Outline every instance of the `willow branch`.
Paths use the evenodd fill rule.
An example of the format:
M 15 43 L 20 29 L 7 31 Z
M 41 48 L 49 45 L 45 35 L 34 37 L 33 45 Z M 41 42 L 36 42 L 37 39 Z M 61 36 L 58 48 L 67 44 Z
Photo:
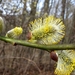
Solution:
M 24 40 L 17 40 L 13 39 L 0 36 L 0 40 L 10 43 L 18 45 L 26 46 L 29 47 L 41 49 L 49 52 L 53 50 L 66 50 L 69 49 L 67 50 L 74 49 L 75 49 L 75 44 L 68 44 L 56 45 L 45 45 L 32 43 L 29 42 Z

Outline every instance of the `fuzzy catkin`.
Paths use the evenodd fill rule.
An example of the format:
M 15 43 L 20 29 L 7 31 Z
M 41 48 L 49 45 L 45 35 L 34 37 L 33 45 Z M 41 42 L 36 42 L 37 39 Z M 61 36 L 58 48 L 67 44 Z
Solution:
M 75 51 L 73 50 L 65 50 L 61 51 L 56 51 L 56 52 L 58 55 L 58 61 L 57 66 L 55 70 L 55 74 L 58 75 L 70 75 L 71 73 L 75 68 Z
M 16 27 L 10 30 L 6 33 L 6 37 L 13 38 L 17 38 L 22 34 L 23 30 L 21 27 Z
M 40 18 L 30 23 L 29 27 L 29 31 L 32 35 L 31 34 L 31 39 L 28 41 L 33 42 L 34 41 L 38 43 L 43 44 L 51 45 L 52 44 L 56 44 L 61 41 L 65 34 L 65 26 L 61 19 L 59 19 L 53 16 L 49 16 L 44 19 Z M 36 40 L 37 41 L 35 41 L 35 40 Z

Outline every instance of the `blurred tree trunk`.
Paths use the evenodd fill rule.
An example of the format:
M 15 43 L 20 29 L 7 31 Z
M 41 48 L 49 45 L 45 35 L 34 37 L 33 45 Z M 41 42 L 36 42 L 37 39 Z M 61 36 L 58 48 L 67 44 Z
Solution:
M 72 19 L 72 24 L 70 32 L 70 42 L 73 43 L 75 42 L 75 10 L 74 8 Z
M 26 17 L 27 13 L 26 7 L 27 8 L 26 4 L 27 0 L 25 0 L 23 9 L 22 16 L 22 22 L 21 22 L 23 26 L 25 23 L 27 15 Z
M 32 0 L 31 5 L 30 17 L 30 20 L 28 21 L 32 21 L 36 18 L 35 14 L 36 16 L 36 11 L 38 0 Z
M 66 0 L 62 0 L 62 8 L 61 15 L 64 23 L 64 18 L 65 10 Z
M 58 8 L 59 4 L 59 0 L 56 6 L 55 12 L 55 16 L 57 16 Z
M 49 14 L 49 1 L 51 0 L 45 0 L 44 5 L 43 9 L 44 7 L 44 11 L 42 12 Z

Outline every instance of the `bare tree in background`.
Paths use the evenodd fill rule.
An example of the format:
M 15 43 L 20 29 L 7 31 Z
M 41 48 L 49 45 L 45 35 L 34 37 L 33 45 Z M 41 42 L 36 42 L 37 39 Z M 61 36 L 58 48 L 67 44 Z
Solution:
M 66 1 L 67 0 L 62 0 L 62 8 L 61 15 L 63 19 L 64 22 L 65 9 Z
M 22 35 L 19 39 L 26 40 L 27 38 L 26 39 L 26 35 L 28 32 L 28 28 L 29 22 L 30 22 L 38 18 L 39 17 L 43 17 L 43 18 L 50 15 L 54 15 L 54 16 L 62 18 L 66 26 L 66 33 L 65 38 L 63 43 L 68 43 L 73 42 L 74 38 L 70 38 L 74 36 L 75 36 L 74 34 L 75 28 L 75 22 L 74 24 L 75 16 L 75 7 L 74 9 L 75 5 L 74 5 L 71 0 L 59 0 L 61 1 L 53 0 L 43 0 L 45 1 L 39 0 L 15 0 L 15 1 L 13 0 L 1 0 L 0 5 L 0 17 L 1 15 L 4 19 L 6 28 L 5 30 L 6 31 L 1 34 L 4 35 L 5 35 L 6 32 L 11 29 L 15 27 L 16 26 L 22 26 L 24 30 L 23 34 Z M 0 41 L 0 75 L 36 75 L 34 74 L 39 75 L 54 75 L 54 70 L 56 65 L 55 64 L 56 62 L 50 59 L 50 54 L 48 52 L 39 50 L 37 49 L 27 47 L 19 46 L 14 46 L 10 44 Z M 40 3 L 43 2 L 43 3 L 41 6 Z M 14 2 L 16 1 L 16 3 Z M 43 8 L 40 8 L 41 7 Z

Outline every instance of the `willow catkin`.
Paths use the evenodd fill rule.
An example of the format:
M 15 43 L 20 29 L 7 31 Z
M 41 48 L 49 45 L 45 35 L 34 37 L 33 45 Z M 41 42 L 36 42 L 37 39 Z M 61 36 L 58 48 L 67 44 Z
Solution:
M 71 73 L 75 68 L 75 51 L 73 50 L 65 50 L 61 51 L 56 51 L 56 52 L 58 55 L 58 59 L 57 66 L 55 70 L 55 74 L 58 75 L 70 75 Z
M 16 27 L 10 30 L 6 33 L 6 37 L 13 38 L 17 38 L 22 34 L 23 30 L 21 27 Z
M 40 18 L 36 20 L 31 22 L 29 26 L 29 31 L 31 34 L 31 39 L 28 41 L 32 42 L 36 42 L 42 44 L 46 44 L 51 45 L 52 44 L 56 44 L 61 41 L 65 34 L 65 27 L 61 19 L 59 19 L 53 16 L 49 16 L 44 19 Z

